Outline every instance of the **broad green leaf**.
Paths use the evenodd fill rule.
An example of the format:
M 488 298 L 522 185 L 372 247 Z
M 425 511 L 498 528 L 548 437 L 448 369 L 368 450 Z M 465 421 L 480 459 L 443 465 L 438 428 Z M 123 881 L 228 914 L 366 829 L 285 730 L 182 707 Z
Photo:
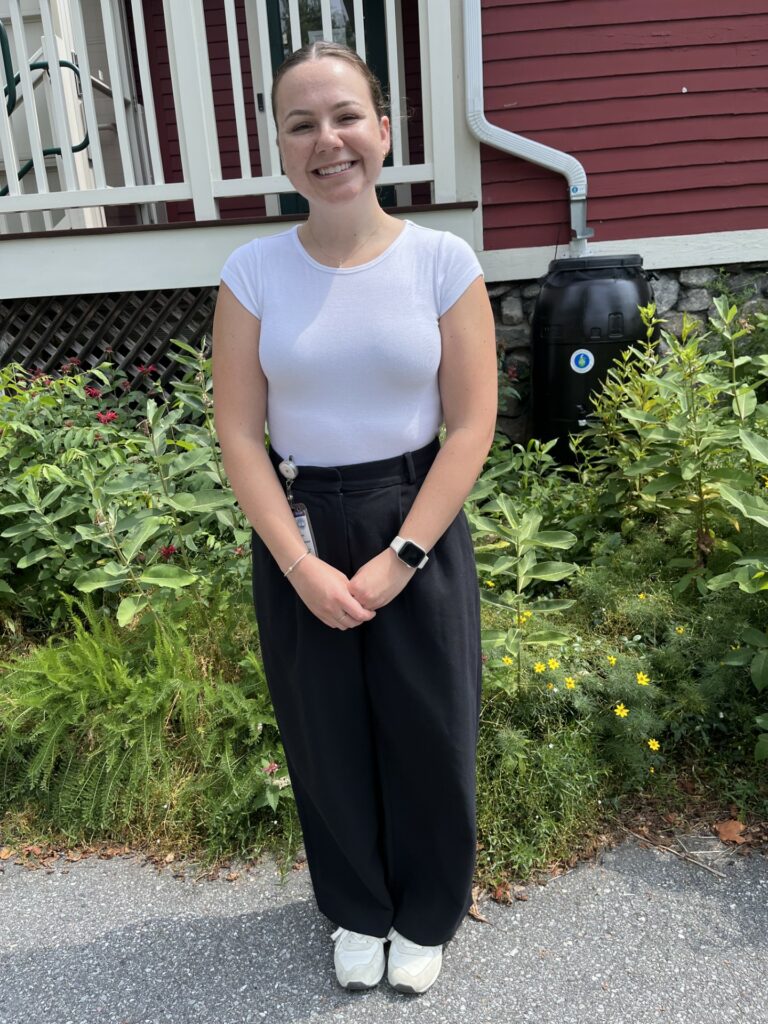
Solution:
M 640 493 L 646 496 L 653 496 L 659 494 L 668 492 L 678 487 L 682 482 L 682 478 L 679 473 L 670 472 L 662 475 L 652 480 L 646 485 L 642 489 Z
M 156 564 L 147 568 L 139 578 L 140 582 L 154 586 L 168 587 L 175 589 L 187 586 L 197 581 L 199 577 L 194 574 L 190 573 L 178 566 L 169 564 Z
M 759 736 L 755 746 L 754 759 L 757 761 L 765 760 L 768 756 L 768 734 L 764 734 Z
M 50 558 L 63 559 L 65 556 L 58 548 L 52 547 L 42 548 L 21 557 L 16 564 L 18 569 L 22 569 Z
M 764 526 L 768 526 L 768 505 L 758 497 L 740 491 L 736 491 L 721 483 L 719 489 L 722 497 L 749 518 Z
M 525 642 L 529 644 L 542 645 L 550 644 L 559 645 L 567 642 L 570 638 L 568 634 L 556 630 L 548 629 L 533 632 L 525 636 Z
M 131 562 L 137 553 L 149 539 L 157 534 L 160 530 L 165 528 L 166 524 L 158 517 L 147 517 L 127 536 L 122 544 L 123 555 L 127 562 Z
M 718 591 L 734 583 L 738 582 L 736 571 L 730 571 L 711 578 L 706 582 L 709 590 Z
M 539 562 L 528 574 L 531 579 L 554 581 L 561 580 L 575 572 L 577 568 L 576 564 L 572 563 L 558 562 Z
M 478 480 L 469 495 L 467 496 L 466 503 L 478 502 L 496 491 L 498 485 L 495 480 Z
M 520 538 L 523 540 L 529 540 L 537 533 L 542 520 L 541 514 L 532 512 L 527 512 L 523 517 L 520 528 Z
M 655 426 L 661 425 L 658 417 L 651 413 L 635 409 L 623 408 L 619 408 L 619 414 L 630 421 L 645 424 L 651 424 Z
M 750 663 L 753 656 L 752 651 L 748 648 L 741 648 L 735 651 L 730 651 L 726 653 L 722 659 L 723 664 L 731 666 L 744 666 Z
M 210 449 L 206 448 L 200 448 L 178 454 L 173 453 L 168 476 L 172 478 L 187 472 L 194 468 L 207 463 L 211 460 L 212 456 Z
M 516 628 L 512 628 L 507 633 L 505 638 L 504 647 L 507 652 L 515 656 L 519 653 L 521 638 L 521 631 Z
M 171 496 L 158 496 L 158 503 L 165 504 L 181 511 L 197 513 L 209 512 L 232 505 L 232 497 L 226 492 L 219 490 L 209 489 L 186 493 L 178 493 Z
M 491 575 L 497 575 L 513 568 L 517 565 L 518 559 L 515 557 L 505 555 L 496 559 L 491 568 Z
M 531 602 L 527 604 L 527 608 L 536 613 L 540 613 L 544 614 L 567 610 L 575 604 L 575 600 L 567 599 L 551 599 L 543 598 Z
M 517 596 L 508 591 L 504 592 L 510 594 L 510 598 L 505 600 L 502 594 L 496 594 L 483 588 L 480 592 L 481 600 L 485 603 L 490 605 L 508 610 Z
M 576 535 L 567 531 L 543 531 L 535 534 L 530 538 L 530 542 L 537 546 L 562 549 L 567 549 L 574 545 L 578 539 Z
M 518 527 L 518 521 L 513 502 L 509 495 L 505 494 L 500 494 L 495 501 L 496 506 L 506 519 L 510 526 L 515 531 Z
M 749 416 L 754 412 L 757 404 L 757 399 L 754 390 L 750 388 L 748 389 L 739 391 L 732 401 L 732 408 L 734 415 L 740 418 L 745 418 Z
M 657 455 L 645 457 L 636 461 L 626 468 L 625 475 L 631 477 L 644 474 L 652 470 L 665 465 L 669 462 L 669 456 L 666 452 Z
M 768 650 L 760 650 L 751 661 L 750 670 L 751 677 L 758 691 L 761 692 L 768 686 Z
M 481 638 L 481 646 L 485 647 L 490 646 L 495 646 L 505 641 L 507 633 L 505 630 L 492 630 L 488 629 L 482 631 Z
M 518 575 L 524 576 L 531 575 L 531 571 L 537 566 L 537 561 L 535 551 L 529 549 L 520 560 L 520 564 L 518 570 Z
M 745 447 L 752 457 L 764 464 L 768 464 L 768 440 L 761 436 L 745 429 L 740 429 L 739 435 Z
M 147 597 L 142 595 L 138 597 L 126 597 L 119 604 L 116 617 L 119 625 L 123 627 L 130 623 L 138 612 L 142 611 L 149 603 Z
M 760 649 L 764 648 L 768 648 L 768 636 L 763 632 L 752 627 L 748 626 L 743 629 L 742 634 L 742 640 L 752 646 Z
M 4 537 L 23 538 L 36 533 L 39 529 L 39 523 L 36 522 L 32 523 L 25 521 L 8 527 L 0 533 L 0 536 Z
M 85 592 L 91 592 L 100 588 L 111 587 L 125 582 L 130 578 L 127 570 L 122 578 L 118 577 L 102 568 L 97 568 L 81 574 L 73 580 L 76 588 Z

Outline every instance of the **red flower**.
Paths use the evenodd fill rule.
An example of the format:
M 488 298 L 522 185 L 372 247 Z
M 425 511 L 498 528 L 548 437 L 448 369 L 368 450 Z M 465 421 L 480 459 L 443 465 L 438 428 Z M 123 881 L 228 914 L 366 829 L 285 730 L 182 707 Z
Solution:
M 238 556 L 243 556 L 244 554 L 244 550 L 243 546 L 236 546 L 234 549 L 234 553 Z
M 113 421 L 117 419 L 117 413 L 111 410 L 104 413 L 100 412 L 96 414 L 98 420 L 102 423 L 108 423 Z
M 507 368 L 507 375 L 510 380 L 518 380 L 518 372 L 517 367 L 513 365 Z
M 143 364 L 139 364 L 137 368 L 138 373 L 143 374 L 148 374 L 157 370 L 155 364 L 151 364 L 148 366 L 144 366 Z
M 271 775 L 275 773 L 279 769 L 279 765 L 275 762 L 271 761 L 264 770 L 265 773 Z
M 174 554 L 179 550 L 172 544 L 167 546 L 161 547 L 160 552 L 160 556 L 166 561 Z
M 101 397 L 101 390 L 97 387 L 90 385 L 85 385 L 85 392 L 88 397 Z

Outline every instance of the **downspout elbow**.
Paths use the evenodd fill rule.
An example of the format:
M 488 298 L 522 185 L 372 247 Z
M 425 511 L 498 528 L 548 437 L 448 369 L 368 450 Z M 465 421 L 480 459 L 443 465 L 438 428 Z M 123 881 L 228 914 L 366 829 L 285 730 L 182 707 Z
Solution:
M 478 141 L 563 175 L 568 183 L 573 237 L 571 244 L 572 255 L 586 255 L 587 241 L 594 233 L 586 223 L 587 177 L 583 165 L 571 155 L 493 125 L 487 120 L 484 110 L 483 87 L 481 12 L 481 0 L 464 0 L 464 32 L 466 99 L 466 117 L 469 129 Z

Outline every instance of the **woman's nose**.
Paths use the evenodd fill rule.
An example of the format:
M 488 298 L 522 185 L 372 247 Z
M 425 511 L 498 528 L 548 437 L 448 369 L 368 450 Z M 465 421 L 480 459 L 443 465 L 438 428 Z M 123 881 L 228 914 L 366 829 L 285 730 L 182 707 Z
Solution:
M 333 148 L 339 148 L 342 144 L 339 138 L 338 132 L 335 126 L 329 123 L 321 124 L 318 134 L 317 145 L 318 150 L 323 150 Z

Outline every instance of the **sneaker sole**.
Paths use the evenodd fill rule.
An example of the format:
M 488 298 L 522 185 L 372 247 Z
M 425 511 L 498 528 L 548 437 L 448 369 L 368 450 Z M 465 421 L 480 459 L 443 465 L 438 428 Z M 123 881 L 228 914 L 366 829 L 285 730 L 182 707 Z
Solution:
M 391 986 L 394 990 L 403 993 L 417 995 L 422 994 L 422 992 L 412 987 L 402 983 L 398 983 Z
M 354 981 L 341 986 L 344 990 L 356 991 L 367 990 L 376 987 L 378 982 L 373 983 L 372 985 L 368 985 L 362 982 Z

